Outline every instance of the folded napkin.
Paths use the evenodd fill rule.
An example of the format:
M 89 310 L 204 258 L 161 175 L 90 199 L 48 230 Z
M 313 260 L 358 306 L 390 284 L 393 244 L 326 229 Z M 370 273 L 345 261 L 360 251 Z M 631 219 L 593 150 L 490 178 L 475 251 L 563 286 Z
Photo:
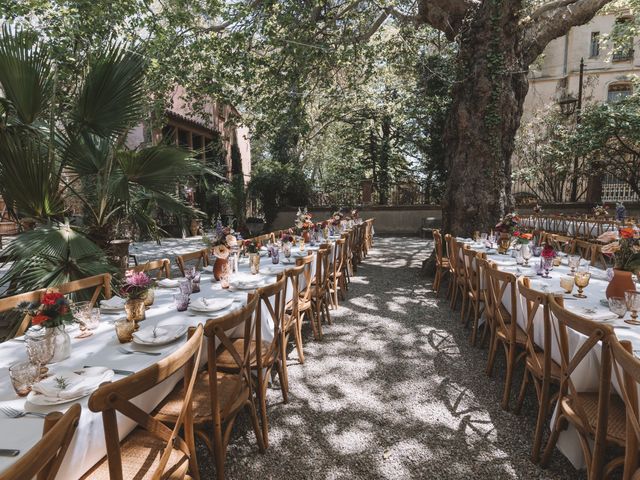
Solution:
M 91 367 L 75 371 L 63 370 L 53 373 L 48 377 L 32 386 L 32 390 L 50 399 L 74 399 L 92 392 L 102 383 L 111 379 L 114 374 L 113 370 L 103 367 Z
M 618 315 L 610 311 L 597 308 L 590 308 L 581 307 L 574 310 L 577 314 L 593 321 L 604 321 L 618 318 Z
M 138 340 L 140 343 L 151 344 L 157 343 L 159 344 L 174 340 L 182 336 L 187 330 L 187 326 L 181 325 L 165 325 L 161 326 L 149 326 L 142 328 L 138 331 L 133 333 L 134 340 Z
M 178 287 L 180 283 L 179 280 L 166 278 L 159 281 L 158 280 L 158 284 L 160 287 L 169 288 L 173 288 Z
M 207 311 L 215 311 L 223 309 L 229 307 L 233 303 L 233 299 L 229 298 L 221 298 L 211 299 L 199 298 L 194 300 L 190 304 L 191 308 L 198 310 Z
M 124 307 L 126 300 L 118 296 L 113 296 L 113 297 L 107 300 L 101 300 L 100 302 L 100 306 L 109 309 L 115 309 L 124 308 Z
M 592 268 L 591 270 L 590 268 L 591 278 L 599 280 L 609 281 L 609 277 L 608 276 L 607 271 L 606 271 L 599 269 Z

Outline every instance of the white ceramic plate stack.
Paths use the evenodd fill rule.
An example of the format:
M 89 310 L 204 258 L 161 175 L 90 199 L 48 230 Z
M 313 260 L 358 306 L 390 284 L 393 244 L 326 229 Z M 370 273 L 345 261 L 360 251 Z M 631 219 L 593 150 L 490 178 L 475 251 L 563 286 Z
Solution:
M 100 301 L 100 309 L 102 313 L 119 313 L 124 311 L 125 299 L 115 296 L 110 299 Z
M 198 298 L 191 302 L 189 306 L 190 310 L 196 313 L 208 313 L 217 312 L 229 308 L 233 304 L 234 300 L 233 298 L 218 298 L 212 299 Z
M 235 290 L 253 290 L 259 288 L 264 285 L 264 278 L 257 278 L 255 279 L 235 279 L 230 281 L 230 287 Z
M 180 283 L 180 281 L 176 279 L 172 279 L 164 278 L 166 279 L 159 280 L 157 283 L 158 286 L 162 288 L 175 288 L 179 287 Z
M 158 346 L 167 344 L 179 339 L 187 332 L 188 327 L 184 325 L 171 324 L 171 325 L 154 326 L 148 325 L 133 333 L 133 342 L 139 344 L 149 346 Z
M 48 377 L 33 385 L 32 390 L 26 398 L 31 404 L 45 406 L 52 405 L 56 405 L 73 401 L 91 394 L 98 388 L 101 383 L 110 381 L 114 375 L 114 371 L 105 367 L 88 367 L 72 371 L 66 370 L 54 372 Z

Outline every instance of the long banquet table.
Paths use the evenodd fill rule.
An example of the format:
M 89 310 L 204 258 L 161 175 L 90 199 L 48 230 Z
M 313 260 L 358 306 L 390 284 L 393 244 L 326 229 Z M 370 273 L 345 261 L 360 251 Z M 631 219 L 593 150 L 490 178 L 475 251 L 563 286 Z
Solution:
M 631 317 L 629 312 L 621 320 L 611 313 L 608 308 L 600 303 L 606 297 L 605 293 L 608 283 L 607 273 L 603 270 L 591 267 L 592 276 L 589 285 L 583 290 L 587 298 L 581 299 L 563 293 L 564 304 L 565 308 L 581 316 L 592 320 L 605 322 L 613 327 L 618 339 L 632 342 L 634 351 L 640 352 L 640 326 L 634 326 L 623 322 Z M 480 244 L 465 239 L 464 243 L 474 250 L 487 253 L 487 259 L 495 263 L 499 270 L 512 273 L 517 277 L 525 275 L 530 277 L 531 288 L 552 293 L 562 293 L 559 282 L 562 275 L 571 275 L 566 256 L 562 256 L 562 264 L 550 271 L 550 278 L 535 277 L 533 265 L 541 259 L 534 257 L 530 259 L 530 267 L 516 265 L 516 260 L 509 255 L 500 255 Z M 598 391 L 601 348 L 597 345 L 578 366 L 571 377 L 577 389 L 582 392 Z M 576 468 L 584 468 L 585 464 L 577 433 L 571 425 L 567 430 L 561 433 L 556 447 L 563 453 Z M 526 305 L 522 296 L 516 294 L 516 318 L 520 327 L 526 330 Z M 534 320 L 534 342 L 539 346 L 543 346 L 542 308 L 540 308 Z M 569 330 L 569 347 L 572 354 L 577 351 L 587 338 L 578 332 Z M 560 365 L 560 354 L 555 335 L 552 335 L 552 359 Z M 513 312 L 511 303 L 510 288 L 507 288 L 503 298 L 503 304 L 509 312 Z M 619 391 L 617 381 L 613 377 L 612 382 L 615 389 Z M 574 287 L 573 294 L 578 290 Z M 583 259 L 583 265 L 588 263 Z
M 125 344 L 125 348 L 162 353 L 158 356 L 137 354 L 124 355 L 117 350 L 121 345 L 116 338 L 113 320 L 124 315 L 107 315 L 103 313 L 100 325 L 89 338 L 76 339 L 77 331 L 69 332 L 72 339 L 72 350 L 70 358 L 49 367 L 50 373 L 62 370 L 71 370 L 89 366 L 102 366 L 120 370 L 140 371 L 172 353 L 182 344 L 183 340 L 157 347 L 147 347 L 135 344 Z M 201 282 L 201 292 L 190 295 L 193 300 L 200 298 L 232 298 L 237 301 L 226 310 L 212 314 L 195 314 L 190 311 L 177 312 L 173 300 L 177 288 L 156 288 L 155 293 L 155 303 L 146 311 L 146 319 L 140 326 L 152 324 L 196 326 L 210 318 L 217 318 L 246 304 L 248 290 L 223 290 L 210 273 L 203 272 Z M 80 477 L 107 454 L 101 414 L 92 412 L 87 408 L 88 396 L 77 401 L 82 407 L 82 412 L 76 433 L 56 478 L 67 480 L 72 480 Z M 10 364 L 27 359 L 25 344 L 20 338 L 0 343 L 0 406 L 9 406 L 22 410 L 46 413 L 54 411 L 65 411 L 73 402 L 56 406 L 44 407 L 34 405 L 15 394 L 10 382 L 8 368 Z M 44 419 L 31 416 L 13 419 L 0 415 L 0 449 L 19 449 L 23 455 L 41 438 Z M 314 252 L 312 271 L 315 271 L 315 252 L 318 247 L 307 247 L 303 253 L 293 246 L 291 259 L 287 260 L 280 254 L 280 264 L 273 264 L 270 258 L 262 256 L 259 274 L 266 284 L 273 282 L 277 274 L 294 266 L 296 258 Z M 134 403 L 146 411 L 152 411 L 182 378 L 182 372 L 177 372 L 173 377 L 135 399 Z M 269 342 L 273 337 L 273 324 L 267 310 L 263 307 L 261 332 L 264 340 Z M 134 422 L 118 413 L 117 417 L 119 432 L 122 440 L 135 426 Z M 15 457 L 0 457 L 0 474 L 19 458 Z M 239 265 L 239 271 L 236 276 L 251 276 L 247 259 L 242 259 Z M 290 285 L 287 290 L 290 301 L 292 289 Z M 124 378 L 116 374 L 113 381 Z

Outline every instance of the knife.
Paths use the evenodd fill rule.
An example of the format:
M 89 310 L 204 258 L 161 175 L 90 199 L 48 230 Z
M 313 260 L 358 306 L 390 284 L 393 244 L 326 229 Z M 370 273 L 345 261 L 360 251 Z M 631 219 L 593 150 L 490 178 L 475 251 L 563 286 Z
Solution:
M 10 457 L 14 457 L 18 455 L 19 455 L 20 451 L 21 450 L 15 449 L 0 449 L 0 456 Z
M 133 374 L 136 372 L 126 370 L 114 369 L 112 369 L 116 375 L 128 376 Z M 82 368 L 92 368 L 92 366 L 88 366 L 86 365 Z

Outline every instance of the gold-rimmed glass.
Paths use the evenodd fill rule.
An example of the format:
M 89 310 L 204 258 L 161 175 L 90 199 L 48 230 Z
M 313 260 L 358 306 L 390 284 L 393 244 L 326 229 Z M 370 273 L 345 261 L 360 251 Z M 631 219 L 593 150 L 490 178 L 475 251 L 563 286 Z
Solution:
M 588 271 L 582 270 L 581 272 L 580 270 L 575 273 L 574 278 L 575 284 L 578 288 L 578 292 L 572 295 L 577 298 L 587 298 L 587 296 L 583 294 L 583 289 L 587 287 L 590 281 L 591 273 Z
M 628 309 L 631 313 L 631 320 L 625 320 L 625 322 L 634 325 L 640 325 L 640 321 L 637 320 L 638 316 L 638 311 L 640 311 L 640 292 L 633 290 L 625 292 L 625 296 L 626 304 Z
M 571 270 L 570 269 L 572 276 L 576 271 L 580 264 L 581 257 L 578 255 L 569 255 L 568 258 L 568 266 L 569 266 Z

